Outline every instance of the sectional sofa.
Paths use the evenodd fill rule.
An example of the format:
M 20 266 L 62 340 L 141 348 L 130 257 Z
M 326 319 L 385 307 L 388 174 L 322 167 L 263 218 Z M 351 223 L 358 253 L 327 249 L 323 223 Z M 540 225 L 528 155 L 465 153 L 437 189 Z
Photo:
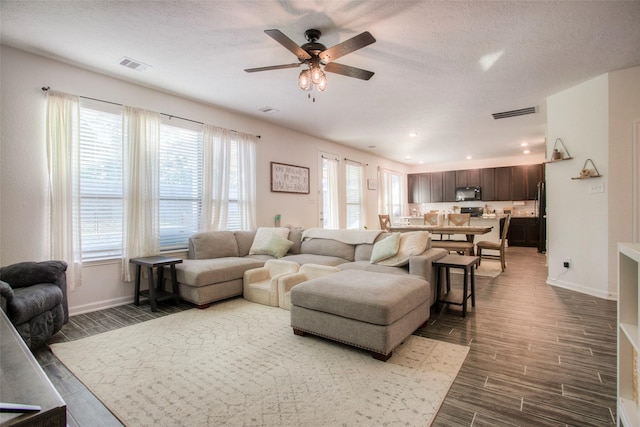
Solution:
M 270 228 L 263 227 L 253 231 L 213 231 L 196 233 L 190 237 L 188 258 L 176 266 L 181 298 L 191 302 L 202 308 L 213 302 L 243 294 L 243 276 L 245 271 L 263 266 L 267 260 L 276 258 L 295 262 L 301 265 L 312 264 L 335 266 L 342 270 L 359 270 L 398 275 L 414 275 L 424 279 L 431 284 L 435 284 L 435 273 L 431 263 L 447 255 L 445 250 L 431 247 L 430 236 L 418 236 L 426 241 L 419 254 L 400 250 L 397 255 L 372 263 L 372 255 L 376 256 L 382 248 L 400 237 L 409 239 L 408 233 L 400 236 L 380 231 L 368 230 L 341 230 Z M 435 286 L 431 286 L 431 302 L 435 303 Z

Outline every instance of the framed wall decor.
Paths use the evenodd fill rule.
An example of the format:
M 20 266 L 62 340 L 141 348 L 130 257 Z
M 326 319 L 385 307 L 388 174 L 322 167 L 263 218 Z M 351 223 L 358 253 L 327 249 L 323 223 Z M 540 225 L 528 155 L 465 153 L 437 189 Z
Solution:
M 309 185 L 309 168 L 307 167 L 271 162 L 271 192 L 279 192 L 309 194 L 310 190 Z
M 367 179 L 367 186 L 368 190 L 377 190 L 377 180 L 373 179 Z

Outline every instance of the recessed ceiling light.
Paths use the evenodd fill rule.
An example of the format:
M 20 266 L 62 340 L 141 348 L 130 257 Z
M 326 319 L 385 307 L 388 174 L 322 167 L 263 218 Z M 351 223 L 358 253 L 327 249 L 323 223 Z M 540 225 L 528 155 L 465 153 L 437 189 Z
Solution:
M 526 142 L 522 142 L 520 145 L 524 147 L 524 146 L 528 146 L 528 143 Z
M 414 131 L 414 132 L 409 133 L 409 137 L 415 137 L 417 136 L 417 132 Z
M 530 154 L 530 150 L 525 150 L 524 149 L 523 154 Z
M 411 158 L 412 157 L 408 155 L 406 156 L 405 157 L 406 160 L 410 160 Z
M 466 157 L 467 160 L 471 160 L 472 158 L 473 157 L 469 155 L 467 156 Z

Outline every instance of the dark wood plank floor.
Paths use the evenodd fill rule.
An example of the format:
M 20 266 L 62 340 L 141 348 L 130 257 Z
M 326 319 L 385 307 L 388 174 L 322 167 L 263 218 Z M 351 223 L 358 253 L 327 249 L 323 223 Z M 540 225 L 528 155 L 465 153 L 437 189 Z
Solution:
M 496 278 L 476 277 L 476 307 L 462 320 L 459 307 L 453 307 L 440 314 L 434 312 L 427 326 L 415 333 L 426 337 L 470 346 L 470 351 L 434 422 L 435 426 L 599 426 L 615 425 L 616 381 L 616 302 L 602 299 L 550 286 L 545 283 L 547 272 L 544 255 L 538 254 L 535 249 L 514 247 L 507 251 L 507 270 Z
M 415 332 L 421 336 L 470 346 L 470 351 L 435 420 L 433 426 L 603 426 L 615 424 L 616 381 L 616 303 L 582 294 L 546 285 L 545 257 L 532 248 L 509 248 L 507 254 L 508 270 L 496 278 L 476 277 L 476 305 L 463 320 L 458 306 L 439 313 L 434 311 L 426 327 Z M 68 405 L 68 422 L 70 426 L 117 426 L 121 424 L 57 359 L 44 345 L 34 353 Z M 183 303 L 178 307 L 160 303 L 158 312 L 152 314 L 144 301 L 139 307 L 132 304 L 73 317 L 54 338 L 52 342 L 69 341 L 192 308 L 191 304 Z

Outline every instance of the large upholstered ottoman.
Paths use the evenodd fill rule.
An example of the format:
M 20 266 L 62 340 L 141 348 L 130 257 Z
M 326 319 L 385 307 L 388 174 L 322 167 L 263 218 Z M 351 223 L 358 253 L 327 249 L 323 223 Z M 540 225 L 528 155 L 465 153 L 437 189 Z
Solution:
M 429 319 L 431 300 L 431 285 L 426 281 L 416 276 L 406 275 L 396 275 L 374 272 L 351 270 L 346 270 L 304 282 L 293 287 L 291 291 L 291 325 L 296 335 L 312 334 L 345 343 L 371 351 L 374 358 L 385 361 L 390 358 L 394 349 Z

